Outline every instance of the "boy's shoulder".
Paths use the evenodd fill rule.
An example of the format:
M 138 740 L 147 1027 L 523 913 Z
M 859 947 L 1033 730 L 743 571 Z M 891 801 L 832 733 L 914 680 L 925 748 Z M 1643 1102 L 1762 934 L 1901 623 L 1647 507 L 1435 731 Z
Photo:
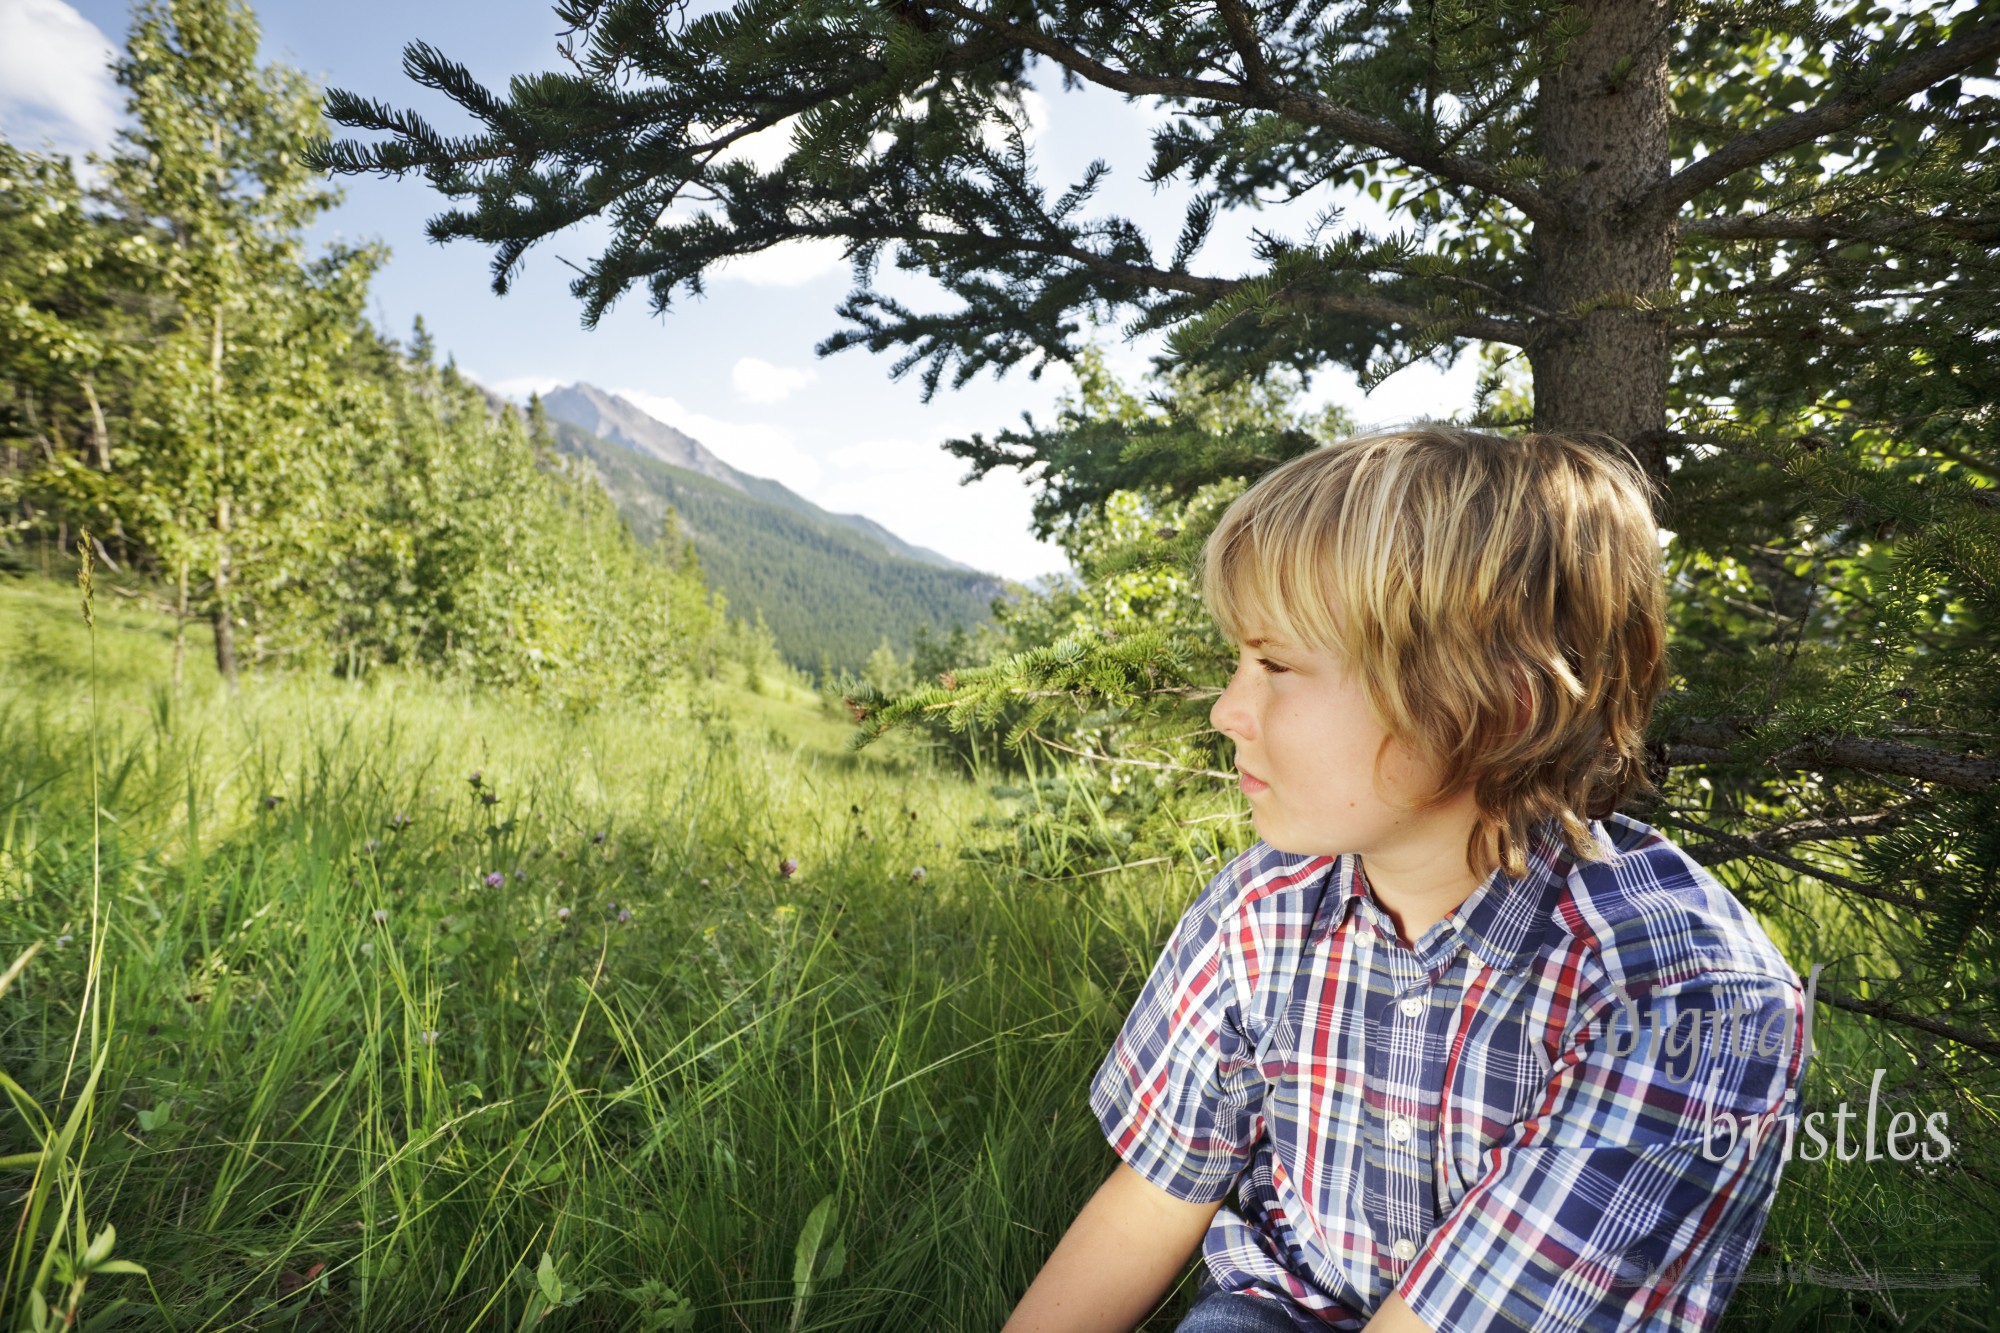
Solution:
M 1597 958 L 1612 981 L 1627 986 L 1669 984 L 1693 976 L 1718 972 L 1767 976 L 1797 986 L 1801 979 L 1760 923 L 1710 871 L 1658 830 L 1624 814 L 1613 813 L 1592 825 L 1603 859 L 1570 861 L 1560 890 L 1550 895 L 1545 946 L 1551 950 L 1582 951 Z

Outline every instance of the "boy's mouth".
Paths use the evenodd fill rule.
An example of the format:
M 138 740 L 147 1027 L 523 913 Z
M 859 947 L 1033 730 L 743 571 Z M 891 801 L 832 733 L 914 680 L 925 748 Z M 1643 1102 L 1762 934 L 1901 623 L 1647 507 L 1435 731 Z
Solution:
M 1246 796 L 1257 794 L 1269 789 L 1269 784 L 1252 773 L 1239 765 L 1237 769 L 1241 789 Z

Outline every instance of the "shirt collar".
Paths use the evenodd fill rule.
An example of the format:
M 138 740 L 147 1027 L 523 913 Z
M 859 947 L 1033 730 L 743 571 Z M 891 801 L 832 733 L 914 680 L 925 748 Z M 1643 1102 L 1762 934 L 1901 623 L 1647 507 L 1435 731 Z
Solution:
M 1499 868 L 1441 922 L 1489 966 L 1500 971 L 1514 971 L 1529 964 L 1545 936 L 1546 926 L 1566 886 L 1574 859 L 1553 818 L 1531 830 L 1526 853 L 1526 874 L 1512 878 Z M 1338 856 L 1334 869 L 1338 905 L 1329 917 L 1335 927 L 1351 910 L 1359 911 L 1362 900 L 1372 898 L 1355 856 Z M 1370 904 L 1384 928 L 1394 927 L 1378 904 Z M 1593 822 L 1591 832 L 1602 838 L 1602 829 Z

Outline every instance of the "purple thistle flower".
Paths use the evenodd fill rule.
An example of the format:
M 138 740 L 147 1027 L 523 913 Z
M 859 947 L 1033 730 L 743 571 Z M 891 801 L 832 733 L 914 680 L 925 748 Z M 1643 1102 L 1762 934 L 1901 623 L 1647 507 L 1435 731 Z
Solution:
M 527 878 L 525 870 L 517 868 L 514 873 L 514 877 L 517 883 L 524 883 Z
M 927 872 L 924 866 L 918 865 L 913 868 L 910 872 L 910 878 L 915 881 L 923 881 L 927 876 Z
M 487 887 L 497 889 L 504 885 L 506 878 L 503 872 L 495 871 L 487 874 L 483 879 Z
M 607 832 L 601 830 L 592 833 L 591 840 L 594 845 L 602 845 L 607 839 Z
M 490 806 L 497 804 L 499 800 L 497 794 L 491 791 L 485 791 L 480 793 L 480 798 L 483 805 Z
M 789 878 L 796 873 L 799 867 L 797 860 L 790 858 L 786 858 L 780 862 L 778 869 L 782 877 Z
M 412 821 L 412 817 L 406 813 L 398 813 L 389 820 L 389 827 L 393 830 L 400 830 L 408 826 Z
M 469 775 L 467 780 L 470 786 L 475 790 L 480 789 L 483 783 L 482 774 L 478 771 L 474 771 Z
M 268 795 L 264 797 L 262 802 L 264 809 L 269 810 L 275 809 L 284 799 L 281 795 Z
M 628 910 L 621 910 L 618 914 L 617 919 L 620 924 L 629 924 L 632 919 L 632 913 Z
M 555 915 L 558 921 L 562 923 L 567 923 L 571 915 L 571 909 L 566 906 L 557 908 Z
M 378 925 L 386 925 L 389 915 L 386 909 L 378 908 L 373 911 L 371 915 L 373 922 Z

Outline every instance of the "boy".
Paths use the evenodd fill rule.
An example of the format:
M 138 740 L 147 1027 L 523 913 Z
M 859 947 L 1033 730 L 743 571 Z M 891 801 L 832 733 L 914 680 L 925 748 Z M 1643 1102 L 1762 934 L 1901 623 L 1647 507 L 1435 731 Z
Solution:
M 1664 676 L 1664 615 L 1656 529 L 1641 475 L 1610 453 L 1546 434 L 1513 439 L 1429 426 L 1346 441 L 1294 459 L 1263 477 L 1227 511 L 1204 549 L 1203 596 L 1240 657 L 1210 719 L 1230 739 L 1259 840 L 1215 876 L 1182 918 L 1094 1083 L 1090 1102 L 1121 1162 L 1084 1208 L 1016 1309 L 1007 1331 L 1130 1329 L 1159 1301 L 1199 1243 L 1207 1276 L 1180 1333 L 1333 1328 L 1381 1333 L 1713 1329 L 1762 1230 L 1781 1172 L 1787 1115 L 1803 1072 L 1804 993 L 1797 973 L 1728 891 L 1660 834 L 1613 808 L 1644 779 L 1642 735 Z

